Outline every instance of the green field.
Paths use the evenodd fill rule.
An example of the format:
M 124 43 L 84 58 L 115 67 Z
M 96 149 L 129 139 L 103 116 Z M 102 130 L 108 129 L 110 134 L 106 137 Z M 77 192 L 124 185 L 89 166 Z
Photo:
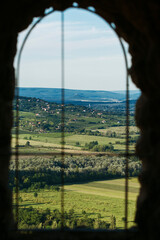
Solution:
M 125 188 L 125 181 L 123 177 L 125 176 L 125 158 L 115 154 L 124 153 L 126 146 L 125 136 L 126 132 L 125 126 L 126 122 L 124 112 L 116 112 L 117 108 L 112 112 L 103 111 L 80 106 L 69 105 L 65 107 L 65 124 L 64 129 L 66 138 L 62 139 L 61 131 L 62 129 L 61 116 L 61 104 L 49 103 L 42 100 L 31 98 L 21 98 L 19 104 L 20 104 L 19 119 L 19 138 L 18 145 L 16 142 L 15 129 L 16 123 L 12 131 L 12 148 L 14 152 L 17 144 L 20 153 L 24 153 L 24 156 L 20 156 L 19 167 L 20 208 L 27 208 L 32 207 L 40 211 L 50 209 L 53 214 L 53 210 L 61 210 L 61 191 L 53 189 L 61 183 L 61 159 L 56 156 L 48 155 L 45 153 L 57 153 L 53 155 L 58 155 L 61 151 L 62 145 L 66 154 L 65 160 L 65 179 L 66 183 L 64 187 L 64 206 L 67 214 L 73 209 L 77 219 L 84 219 L 84 211 L 88 218 L 104 221 L 110 224 L 112 214 L 116 219 L 116 228 L 124 228 Z M 134 225 L 134 220 L 136 200 L 139 190 L 139 185 L 136 178 L 130 178 L 129 183 L 128 222 L 129 227 Z M 137 128 L 134 123 L 134 116 L 130 116 L 130 123 L 129 148 L 130 152 L 134 153 L 135 144 L 139 134 Z M 141 166 L 136 157 L 132 156 L 129 160 L 129 176 L 138 176 Z M 15 189 L 15 163 L 13 158 L 10 165 L 11 180 L 9 184 L 12 189 Z M 94 181 L 103 179 L 115 179 L 113 180 Z M 36 153 L 41 153 L 41 157 L 36 156 Z M 37 191 L 38 196 L 34 197 Z M 26 156 L 28 152 L 30 155 Z
M 120 151 L 125 151 L 125 144 L 120 144 L 116 142 L 123 142 L 126 140 L 125 139 L 109 137 L 101 136 L 95 136 L 72 134 L 65 134 L 65 147 L 67 151 L 67 149 L 80 151 L 84 149 L 85 144 L 94 141 L 98 141 L 99 145 L 103 145 L 111 143 L 113 144 L 115 150 Z M 42 151 L 46 152 L 47 151 L 52 151 L 50 150 L 58 151 L 61 147 L 61 134 L 59 133 L 46 133 L 36 134 L 32 133 L 32 134 L 21 133 L 20 135 L 19 133 L 19 145 L 25 145 L 26 141 L 30 141 L 31 146 L 35 148 L 41 148 L 41 152 Z M 16 143 L 15 142 L 15 135 L 13 135 L 12 140 L 12 147 L 14 148 Z M 134 151 L 135 147 L 133 143 L 130 146 L 130 151 Z M 27 150 L 24 148 L 19 148 L 21 152 Z M 75 142 L 79 142 L 79 146 L 77 147 Z M 30 147 L 30 151 L 33 151 L 37 149 L 31 149 Z M 42 149 L 42 148 L 44 148 L 46 149 Z
M 64 200 L 65 211 L 70 211 L 68 210 L 74 209 L 75 214 L 80 218 L 82 217 L 82 211 L 86 212 L 87 216 L 95 219 L 99 216 L 102 221 L 110 222 L 111 215 L 114 215 L 116 218 L 116 228 L 124 228 L 124 208 L 125 204 L 124 199 L 124 179 L 115 179 L 117 180 L 97 181 L 91 182 L 83 184 L 77 184 L 65 185 Z M 21 201 L 20 203 L 20 207 L 32 207 L 45 210 L 47 207 L 51 210 L 57 209 L 61 210 L 61 192 L 57 192 L 49 190 L 39 190 L 37 199 L 34 196 L 34 192 L 27 192 L 29 193 L 20 192 Z M 128 218 L 128 226 L 130 227 L 134 225 L 134 220 L 136 200 L 139 190 L 139 186 L 138 182 L 136 178 L 131 178 L 129 181 L 129 187 Z
M 125 137 L 126 131 L 125 126 L 126 122 L 124 113 L 116 113 L 117 109 L 115 109 L 115 113 L 110 113 L 89 108 L 82 106 L 67 105 L 65 108 L 65 123 L 64 127 L 65 135 L 65 148 L 74 151 L 80 151 L 89 150 L 93 152 L 93 149 L 88 149 L 84 146 L 90 142 L 97 141 L 100 148 L 95 151 L 99 152 L 103 145 L 112 145 L 112 151 L 121 152 L 125 152 Z M 19 125 L 19 149 L 23 152 L 27 152 L 30 150 L 23 147 L 28 140 L 31 146 L 30 151 L 34 152 L 38 151 L 45 152 L 49 151 L 60 152 L 62 139 L 61 138 L 61 105 L 54 103 L 49 103 L 42 100 L 37 100 L 33 98 L 20 98 Z M 134 123 L 134 117 L 130 115 L 130 125 L 129 129 L 130 135 L 130 151 L 133 152 L 135 148 L 135 143 L 138 137 L 138 130 Z M 16 123 L 12 131 L 12 147 L 15 148 L 15 136 L 16 128 L 15 130 Z M 105 152 L 106 150 L 101 151 Z M 15 116 L 15 109 L 14 114 Z
M 117 126 L 115 127 L 111 127 L 103 129 L 95 129 L 99 131 L 99 132 L 106 133 L 108 131 L 117 132 L 115 133 L 125 135 L 126 131 L 126 127 L 124 126 Z M 137 127 L 135 126 L 129 126 L 129 130 L 131 135 L 135 134 L 133 133 L 138 134 L 139 132 L 139 131 Z
M 79 141 L 80 145 L 83 146 L 87 143 L 91 141 L 98 141 L 100 145 L 101 144 L 107 144 L 110 142 L 114 144 L 115 144 L 116 141 L 123 141 L 119 138 L 114 138 L 98 136 L 94 136 L 73 134 L 65 134 L 65 141 L 66 145 L 70 145 L 75 146 L 76 142 Z M 33 134 L 20 134 L 19 137 L 20 139 L 29 140 L 30 136 L 31 138 L 31 140 L 37 141 L 45 143 L 47 139 L 47 143 L 60 144 L 61 140 L 61 134 L 59 133 L 49 133 L 43 134 L 45 133 L 40 134 L 36 134 L 32 133 Z M 13 137 L 14 139 L 14 134 Z

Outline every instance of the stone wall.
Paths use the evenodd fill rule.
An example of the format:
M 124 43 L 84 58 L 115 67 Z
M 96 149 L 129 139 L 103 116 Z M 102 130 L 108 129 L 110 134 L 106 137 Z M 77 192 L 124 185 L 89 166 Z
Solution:
M 13 61 L 16 50 L 16 34 L 12 35 L 9 31 L 5 33 L 5 29 L 3 29 L 3 34 L 0 35 L 0 76 L 1 80 L 0 81 L 0 230 L 4 231 L 8 229 L 13 221 L 12 214 L 12 200 L 10 191 L 8 189 L 8 172 L 10 156 L 11 135 L 12 119 L 12 102 L 14 94 L 14 88 L 15 82 L 13 65 Z
M 142 173 L 139 178 L 141 185 L 141 189 L 137 204 L 136 220 L 140 231 L 143 235 L 147 234 L 145 239 L 157 239 L 160 228 L 160 137 L 160 128 L 159 124 L 160 116 L 160 110 L 159 106 L 160 98 L 160 87 L 159 72 L 160 66 L 159 55 L 159 46 L 160 10 L 160 6 L 157 0 L 136 0 L 132 1 L 124 0 L 77 0 L 79 7 L 84 8 L 92 6 L 96 9 L 96 13 L 103 17 L 107 22 L 115 24 L 117 33 L 129 43 L 129 51 L 132 57 L 132 65 L 130 72 L 133 81 L 142 92 L 142 95 L 138 101 L 136 107 L 136 122 L 141 132 L 141 136 L 137 144 L 137 153 L 142 161 L 143 169 Z M 0 228 L 7 231 L 12 225 L 11 198 L 7 185 L 8 181 L 8 169 L 10 154 L 10 135 L 12 124 L 12 103 L 14 92 L 15 81 L 14 76 L 13 62 L 16 51 L 17 34 L 28 26 L 32 21 L 33 17 L 43 16 L 45 9 L 52 6 L 55 10 L 61 10 L 70 7 L 74 1 L 68 0 L 7 0 L 1 2 L 0 27 L 0 86 Z

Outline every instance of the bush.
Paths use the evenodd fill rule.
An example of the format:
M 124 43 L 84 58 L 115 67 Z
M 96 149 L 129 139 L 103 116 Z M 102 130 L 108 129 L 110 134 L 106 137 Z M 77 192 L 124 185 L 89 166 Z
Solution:
M 74 144 L 76 144 L 76 146 L 80 146 L 80 143 L 78 141 Z
M 110 228 L 112 229 L 116 229 L 116 217 L 112 215 L 111 218 Z
M 27 147 L 31 146 L 29 141 L 28 140 L 25 144 L 25 147 Z
M 98 145 L 98 141 L 93 141 L 88 144 L 88 143 L 85 144 L 85 148 L 90 149 L 88 150 L 93 149 L 94 146 Z

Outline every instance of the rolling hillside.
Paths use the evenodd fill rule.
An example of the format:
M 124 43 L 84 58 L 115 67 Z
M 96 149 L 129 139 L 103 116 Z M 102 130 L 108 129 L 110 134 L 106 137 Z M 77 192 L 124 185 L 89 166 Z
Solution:
M 74 102 L 78 103 L 79 102 L 85 103 L 85 102 L 89 103 L 90 102 L 96 103 L 97 102 L 101 103 L 110 102 L 120 102 L 125 100 L 125 91 L 120 91 L 114 92 L 108 91 L 88 90 L 81 90 L 65 89 L 65 99 L 66 103 L 70 103 Z M 20 96 L 28 97 L 32 97 L 39 98 L 46 101 L 55 102 L 61 102 L 61 89 L 59 88 L 19 88 L 19 92 Z M 131 91 L 130 94 L 131 99 L 137 99 L 138 95 L 140 94 L 134 91 Z

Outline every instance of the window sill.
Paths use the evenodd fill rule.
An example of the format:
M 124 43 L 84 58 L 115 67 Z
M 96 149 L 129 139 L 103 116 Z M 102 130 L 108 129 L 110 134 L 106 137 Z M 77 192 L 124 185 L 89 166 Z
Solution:
M 111 231 L 99 230 L 89 230 L 79 229 L 77 230 L 62 230 L 64 231 L 58 230 L 51 230 L 53 231 L 47 230 L 30 230 L 13 231 L 9 232 L 7 240 L 16 240 L 20 239 L 27 240 L 33 240 L 31 239 L 38 240 L 49 240 L 54 238 L 54 240 L 65 240 L 75 239 L 78 240 L 84 239 L 83 240 L 95 239 L 104 240 L 102 239 L 113 240 L 134 240 L 139 239 L 138 229 L 129 229 L 128 231 L 122 230 Z

